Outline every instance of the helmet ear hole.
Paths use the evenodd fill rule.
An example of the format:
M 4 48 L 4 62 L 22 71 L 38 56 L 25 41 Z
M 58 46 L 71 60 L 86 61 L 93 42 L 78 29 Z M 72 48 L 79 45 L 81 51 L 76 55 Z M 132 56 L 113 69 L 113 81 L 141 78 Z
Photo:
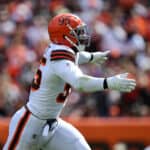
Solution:
M 65 39 L 65 35 L 63 35 L 63 39 Z

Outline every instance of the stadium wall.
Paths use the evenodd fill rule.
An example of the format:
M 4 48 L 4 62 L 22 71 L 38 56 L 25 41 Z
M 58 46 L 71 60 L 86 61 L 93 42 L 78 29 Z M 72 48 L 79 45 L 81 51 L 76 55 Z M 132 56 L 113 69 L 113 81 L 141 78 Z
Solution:
M 90 144 L 91 143 L 101 143 L 103 142 L 112 145 L 116 143 L 124 141 L 137 142 L 141 142 L 145 145 L 150 145 L 150 116 L 146 118 L 98 118 L 65 118 L 65 120 L 69 122 L 79 129 L 83 134 Z M 10 119 L 11 118 L 0 118 L 0 144 L 3 145 L 7 137 L 8 133 L 8 127 Z

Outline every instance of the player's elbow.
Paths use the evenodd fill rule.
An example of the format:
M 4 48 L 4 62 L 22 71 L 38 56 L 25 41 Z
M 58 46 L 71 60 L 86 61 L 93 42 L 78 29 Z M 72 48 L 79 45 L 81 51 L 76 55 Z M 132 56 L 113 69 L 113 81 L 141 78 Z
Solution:
M 79 84 L 77 84 L 74 86 L 74 90 L 75 89 L 80 92 L 84 92 L 85 91 L 83 87 Z
M 86 86 L 87 78 L 85 77 L 79 77 L 76 81 L 74 85 L 74 87 L 77 91 L 82 92 L 86 92 L 88 87 Z

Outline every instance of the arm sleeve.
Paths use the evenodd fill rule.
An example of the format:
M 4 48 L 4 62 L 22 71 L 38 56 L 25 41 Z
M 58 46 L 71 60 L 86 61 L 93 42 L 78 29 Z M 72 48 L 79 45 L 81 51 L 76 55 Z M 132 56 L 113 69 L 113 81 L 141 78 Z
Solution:
M 83 51 L 81 52 L 79 52 L 78 56 L 79 54 L 78 58 L 79 56 L 78 61 L 79 66 L 80 64 L 89 63 L 91 58 L 91 53 Z
M 100 78 L 94 77 L 87 75 L 83 74 L 83 73 L 77 65 L 70 61 L 66 60 L 58 60 L 60 61 L 56 61 L 52 62 L 52 67 L 56 75 L 63 79 L 63 80 L 69 84 L 75 89 L 79 91 L 86 92 L 92 92 L 97 91 L 104 90 L 103 86 L 104 78 Z

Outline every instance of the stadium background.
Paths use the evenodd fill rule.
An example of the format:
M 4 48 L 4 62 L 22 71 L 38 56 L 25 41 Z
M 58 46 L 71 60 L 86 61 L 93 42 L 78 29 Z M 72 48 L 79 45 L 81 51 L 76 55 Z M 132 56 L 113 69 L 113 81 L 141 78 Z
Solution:
M 36 67 L 43 52 L 49 41 L 47 30 L 47 24 L 49 19 L 55 15 L 62 12 L 69 12 L 77 14 L 87 23 L 89 32 L 92 36 L 92 41 L 88 51 L 99 51 L 112 50 L 107 62 L 101 66 L 99 65 L 86 64 L 81 66 L 83 72 L 96 76 L 109 76 L 123 72 L 130 72 L 137 81 L 137 86 L 135 90 L 128 94 L 115 91 L 110 91 L 90 93 L 80 93 L 73 91 L 69 98 L 67 105 L 62 113 L 63 118 L 73 123 L 84 135 L 92 146 L 94 150 L 145 150 L 150 144 L 150 0 L 74 0 L 16 0 L 12 1 L 6 0 L 0 0 L 0 84 L 0 134 L 0 143 L 2 147 L 8 132 L 8 126 L 9 120 L 13 113 L 27 101 L 29 89 Z

